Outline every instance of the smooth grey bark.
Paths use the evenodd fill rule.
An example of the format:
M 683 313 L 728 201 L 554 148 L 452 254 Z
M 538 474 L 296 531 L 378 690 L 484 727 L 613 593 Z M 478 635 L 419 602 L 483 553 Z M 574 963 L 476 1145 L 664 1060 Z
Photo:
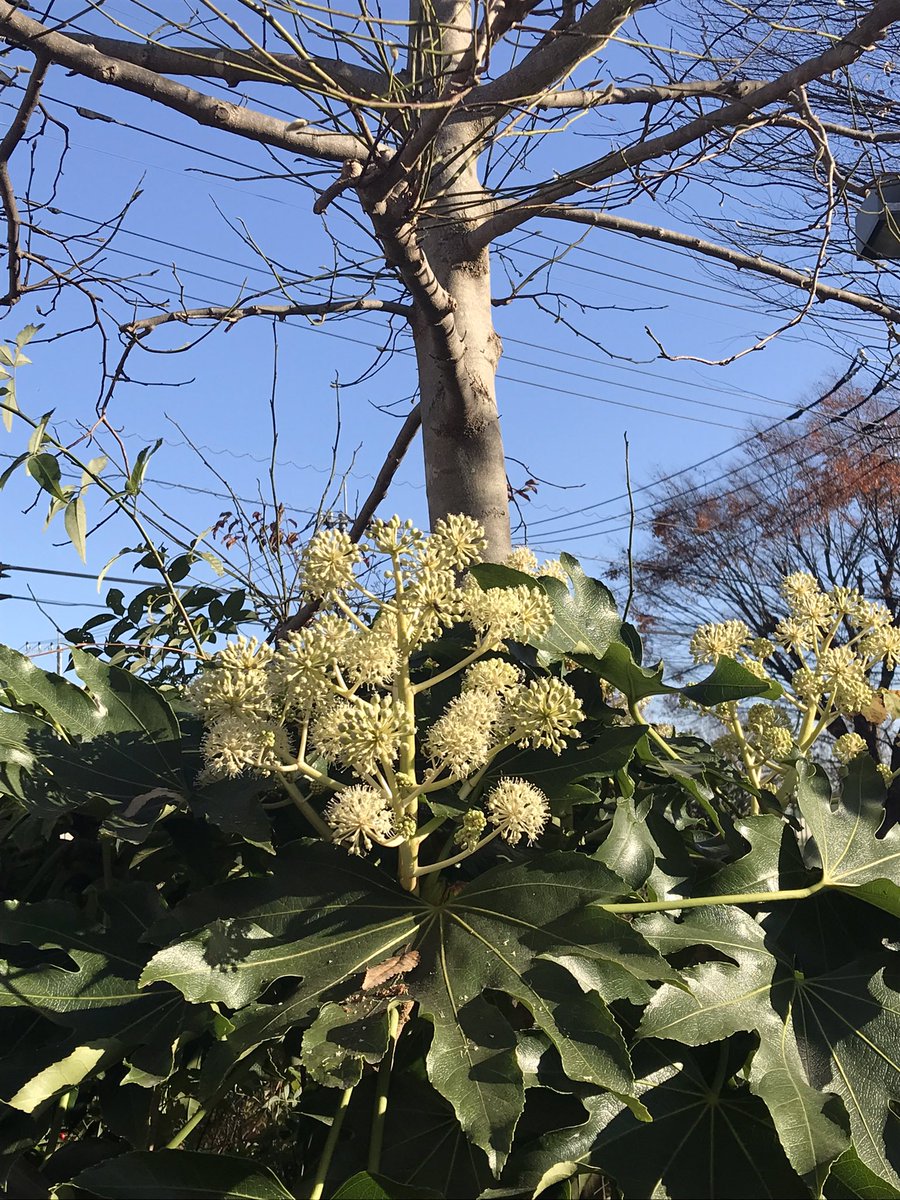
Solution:
M 511 550 L 508 485 L 495 386 L 496 372 L 502 345 L 494 329 L 491 300 L 490 257 L 488 248 L 472 252 L 468 236 L 474 226 L 471 217 L 462 220 L 458 211 L 471 212 L 473 195 L 480 191 L 474 160 L 446 187 L 435 215 L 425 219 L 420 243 L 435 276 L 453 302 L 453 313 L 461 347 L 456 362 L 448 362 L 432 325 L 417 311 L 412 320 L 419 374 L 426 484 L 431 522 L 452 512 L 463 512 L 478 518 L 486 529 L 490 559 L 503 561 Z M 452 132 L 457 146 L 472 134 L 462 126 Z M 449 140 L 438 137 L 444 151 L 450 151 Z

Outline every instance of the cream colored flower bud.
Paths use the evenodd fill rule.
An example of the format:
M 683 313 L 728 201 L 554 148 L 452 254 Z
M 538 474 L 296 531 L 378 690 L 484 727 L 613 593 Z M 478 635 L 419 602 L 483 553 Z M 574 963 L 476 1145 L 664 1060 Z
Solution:
M 715 663 L 722 655 L 734 658 L 745 644 L 752 639 L 750 630 L 743 621 L 731 620 L 726 622 L 701 625 L 691 639 L 690 650 L 696 662 L 701 663 L 710 662 Z
M 455 833 L 454 840 L 463 850 L 472 850 L 482 836 L 487 824 L 487 820 L 483 812 L 479 809 L 470 809 L 464 815 L 459 827 Z
M 819 584 L 815 577 L 807 572 L 796 572 L 785 577 L 782 582 L 781 589 L 783 595 L 789 604 L 799 597 L 812 595 L 821 591 Z
M 778 622 L 775 632 L 775 636 L 778 642 L 787 649 L 793 649 L 801 652 L 810 649 L 814 645 L 818 630 L 818 626 L 810 621 L 800 620 L 795 617 L 789 617 Z
M 393 835 L 393 815 L 385 797 L 371 787 L 355 785 L 343 789 L 336 793 L 324 811 L 325 819 L 334 832 L 334 840 L 345 845 L 349 852 L 358 855 L 371 850 L 373 843 L 387 842 Z
M 329 759 L 366 773 L 371 773 L 380 764 L 392 763 L 398 757 L 400 742 L 409 731 L 406 712 L 400 704 L 387 696 L 375 695 L 369 701 L 356 695 L 347 700 L 340 700 L 327 707 L 313 723 L 311 733 L 314 744 Z
M 211 662 L 203 666 L 191 681 L 186 690 L 187 701 L 208 721 L 215 721 L 228 715 L 261 719 L 271 714 L 274 698 L 273 677 L 268 668 L 273 653 L 270 646 L 261 647 L 254 639 L 248 640 L 241 637 L 222 649 Z
M 793 733 L 790 729 L 778 726 L 773 726 L 760 733 L 757 741 L 760 749 L 766 757 L 778 761 L 789 757 L 794 747 Z
M 304 630 L 290 634 L 276 652 L 273 663 L 274 675 L 288 710 L 306 712 L 324 702 L 328 697 L 334 681 L 333 668 L 343 657 L 355 637 L 353 629 L 345 619 L 333 613 L 326 613 Z
M 563 750 L 566 740 L 578 735 L 578 726 L 584 718 L 583 706 L 570 685 L 558 679 L 544 677 L 535 680 L 511 695 L 507 702 L 509 717 L 520 746 L 548 747 L 558 754 Z
M 475 663 L 464 673 L 462 686 L 464 691 L 475 691 L 479 690 L 502 693 L 514 690 L 519 686 L 522 680 L 522 672 L 511 663 L 499 658 L 488 658 Z
M 885 625 L 876 628 L 860 642 L 860 651 L 875 660 L 883 660 L 889 669 L 895 668 L 900 662 L 900 628 L 894 625 Z
M 213 723 L 206 731 L 201 744 L 207 774 L 212 777 L 234 777 L 249 769 L 265 773 L 276 764 L 278 751 L 288 749 L 287 736 L 280 725 L 231 714 Z
M 761 662 L 770 657 L 775 653 L 776 648 L 772 641 L 767 638 L 752 638 L 747 648 L 747 653 Z
M 350 589 L 354 582 L 354 569 L 361 560 L 361 551 L 344 530 L 328 529 L 316 534 L 307 545 L 301 557 L 301 568 L 304 592 L 314 598 L 326 598 Z
M 513 569 L 533 576 L 538 573 L 538 562 L 536 556 L 532 550 L 524 545 L 514 548 L 505 561 L 505 565 Z
M 553 623 L 553 610 L 549 599 L 539 586 L 522 585 L 518 587 L 481 589 L 475 580 L 469 578 L 463 589 L 463 603 L 466 617 L 481 635 L 498 644 L 507 639 L 522 641 L 542 637 Z
M 536 573 L 538 577 L 547 577 L 556 579 L 568 586 L 569 581 L 569 577 L 564 566 L 559 559 L 549 559 L 540 564 Z
M 500 696 L 495 692 L 476 690 L 464 692 L 451 702 L 429 730 L 425 744 L 427 753 L 435 763 L 446 767 L 452 778 L 463 780 L 488 762 L 491 752 L 500 740 L 506 728 L 504 707 Z
M 509 843 L 515 845 L 524 835 L 530 844 L 540 835 L 550 815 L 549 803 L 545 794 L 532 784 L 520 778 L 504 778 L 495 785 L 488 795 L 485 807 L 491 824 L 500 832 L 500 836 Z
M 375 519 L 367 529 L 367 537 L 376 549 L 383 554 L 397 554 L 410 555 L 416 553 L 425 542 L 425 535 L 409 520 L 403 521 L 396 515 L 386 521 Z
M 833 748 L 835 758 L 840 762 L 845 764 L 850 762 L 853 758 L 867 751 L 867 745 L 864 739 L 858 734 L 853 731 L 836 738 Z
M 443 566 L 456 570 L 462 570 L 473 562 L 481 561 L 486 544 L 486 540 L 483 526 L 476 520 L 463 514 L 452 514 L 437 521 L 428 544 L 428 550 L 432 556 L 437 556 Z
M 880 629 L 893 623 L 893 615 L 888 607 L 881 603 L 865 600 L 861 600 L 858 606 L 854 623 L 860 630 L 873 629 Z
M 381 613 L 368 630 L 356 632 L 343 649 L 341 659 L 350 683 L 384 686 L 394 678 L 399 664 L 399 655 L 396 639 L 396 625 Z

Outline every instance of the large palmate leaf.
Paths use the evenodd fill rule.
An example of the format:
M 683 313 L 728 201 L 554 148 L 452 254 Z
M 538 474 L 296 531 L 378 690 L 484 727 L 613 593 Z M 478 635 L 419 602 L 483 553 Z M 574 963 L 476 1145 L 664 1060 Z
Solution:
M 83 805 L 91 795 L 125 803 L 156 790 L 184 794 L 178 721 L 161 694 L 133 674 L 108 665 L 76 648 L 71 651 L 75 668 L 87 687 L 82 689 L 58 675 L 40 670 L 29 659 L 8 647 L 0 646 L 0 678 L 17 704 L 46 715 L 42 721 L 29 713 L 4 715 L 5 734 L 0 735 L 0 787 L 34 810 L 48 814 Z
M 517 1197 L 582 1170 L 598 1169 L 613 1177 L 625 1200 L 666 1197 L 670 1200 L 789 1200 L 809 1194 L 785 1157 L 763 1104 L 743 1086 L 729 1082 L 740 1061 L 740 1048 L 733 1052 L 727 1043 L 692 1052 L 679 1049 L 676 1057 L 662 1044 L 646 1045 L 636 1057 L 637 1089 L 653 1120 L 649 1123 L 639 1122 L 625 1106 L 611 1095 L 582 1097 L 586 1115 L 582 1123 L 553 1131 L 513 1155 L 501 1180 L 501 1187 L 487 1191 L 485 1197 Z
M 832 800 L 830 782 L 822 768 L 798 763 L 797 801 L 821 859 L 823 886 L 848 892 L 896 916 L 900 916 L 900 825 L 894 825 L 883 838 L 875 838 L 884 817 L 885 785 L 869 755 L 858 755 L 850 764 L 838 796 Z
M 419 952 L 419 965 L 403 976 L 405 985 L 435 1029 L 427 1059 L 430 1082 L 453 1106 L 462 1127 L 498 1170 L 506 1156 L 525 1100 L 514 1029 L 489 994 L 501 992 L 517 1001 L 556 1046 L 569 1077 L 611 1090 L 635 1105 L 630 1064 L 621 1031 L 598 993 L 583 991 L 574 972 L 562 965 L 567 954 L 583 963 L 605 955 L 634 978 L 671 978 L 670 968 L 630 927 L 591 904 L 627 893 L 627 886 L 605 866 L 576 854 L 549 854 L 515 866 L 501 866 L 431 902 L 406 894 L 378 871 L 330 846 L 298 845 L 282 854 L 270 878 L 236 881 L 199 894 L 171 919 L 199 932 L 157 953 L 142 976 L 143 983 L 169 981 L 190 999 L 246 1006 L 269 982 L 289 976 L 300 981 L 283 1004 L 252 1006 L 240 1014 L 220 1056 L 238 1056 L 304 1019 L 321 995 L 404 943 Z
M 729 863 L 699 885 L 702 894 L 718 896 L 757 894 L 807 886 L 814 877 L 804 865 L 793 829 L 783 818 L 770 814 L 739 818 L 734 822 L 735 830 L 749 846 L 749 852 Z
M 266 1166 L 252 1160 L 226 1155 L 162 1149 L 151 1152 L 125 1153 L 84 1171 L 73 1181 L 88 1194 L 113 1200 L 293 1200 L 293 1195 Z
M 126 939 L 130 929 L 139 929 L 138 906 L 146 901 L 145 891 L 138 884 L 110 897 L 110 907 L 129 905 L 130 922 L 122 921 L 115 935 L 89 925 L 73 906 L 61 901 L 44 901 L 29 905 L 9 901 L 0 907 L 0 943 L 6 947 L 7 960 L 0 959 L 0 1010 L 7 1020 L 21 1021 L 20 1013 L 40 1021 L 6 1047 L 0 1096 L 12 1106 L 29 1112 L 47 1096 L 61 1092 L 119 1060 L 133 1047 L 145 1054 L 157 1044 L 170 1048 L 181 1029 L 188 1008 L 177 993 L 168 988 L 140 989 L 138 977 L 150 950 Z M 23 956 L 17 947 L 35 948 Z
M 892 956 L 871 957 L 828 969 L 805 970 L 794 945 L 782 949 L 757 923 L 737 909 L 711 909 L 701 916 L 692 914 L 679 924 L 656 916 L 641 924 L 644 935 L 661 949 L 673 951 L 701 943 L 728 957 L 732 962 L 708 962 L 683 970 L 689 994 L 664 984 L 647 1007 L 638 1033 L 642 1037 L 666 1038 L 697 1046 L 741 1030 L 759 1033 L 760 1045 L 751 1074 L 752 1088 L 768 1105 L 784 1149 L 797 1170 L 818 1190 L 832 1161 L 846 1148 L 846 1112 L 855 1148 L 867 1169 L 897 1185 L 896 1167 L 900 1151 L 892 1126 L 891 1100 L 900 1093 L 900 1000 L 885 969 Z
M 158 925 L 153 934 L 171 941 L 181 932 L 198 931 L 153 956 L 140 980 L 144 986 L 160 980 L 173 984 L 192 1002 L 221 1002 L 237 1010 L 256 998 L 268 982 L 287 977 L 304 981 L 293 1002 L 308 1009 L 320 993 L 350 978 L 415 936 L 421 905 L 401 891 L 385 874 L 337 849 L 315 843 L 296 843 L 280 851 L 271 875 L 238 879 L 197 892 Z

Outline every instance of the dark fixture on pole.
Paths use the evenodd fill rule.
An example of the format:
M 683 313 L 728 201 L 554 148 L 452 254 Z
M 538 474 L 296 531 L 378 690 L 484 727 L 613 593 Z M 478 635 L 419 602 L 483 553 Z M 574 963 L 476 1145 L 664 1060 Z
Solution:
M 865 198 L 856 215 L 856 252 L 860 257 L 874 261 L 900 259 L 900 175 L 887 174 L 878 177 L 867 191 Z

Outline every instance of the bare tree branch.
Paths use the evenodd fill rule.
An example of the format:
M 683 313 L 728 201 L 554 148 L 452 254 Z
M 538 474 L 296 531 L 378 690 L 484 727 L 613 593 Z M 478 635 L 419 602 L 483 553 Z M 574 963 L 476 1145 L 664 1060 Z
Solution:
M 148 41 L 144 42 L 74 33 L 69 35 L 71 40 L 94 48 L 102 54 L 162 75 L 220 79 L 232 87 L 244 82 L 290 83 L 316 93 L 326 91 L 323 75 L 362 98 L 380 99 L 386 97 L 390 80 L 381 73 L 362 66 L 335 59 L 318 57 L 306 59 L 291 53 L 261 53 L 257 51 L 197 46 L 174 47 Z M 285 72 L 285 79 L 273 78 L 273 64 L 279 65 Z
M 20 216 L 8 165 L 11 156 L 25 135 L 31 117 L 39 102 L 40 92 L 49 67 L 49 58 L 38 50 L 25 93 L 10 126 L 0 142 L 0 199 L 4 210 L 6 227 L 8 286 L 7 294 L 0 299 L 0 304 L 9 305 L 15 304 L 21 295 L 21 281 Z
M 56 32 L 25 16 L 5 0 L 0 0 L 0 37 L 12 44 L 39 53 L 79 74 L 142 96 L 180 112 L 203 125 L 240 135 L 251 140 L 317 159 L 342 162 L 348 160 L 369 161 L 369 151 L 362 141 L 353 136 L 334 133 L 307 125 L 302 127 L 197 91 L 167 79 L 150 70 L 104 54 L 92 47 Z
M 727 246 L 711 242 L 702 238 L 608 213 L 598 212 L 567 205 L 552 205 L 544 210 L 544 216 L 607 229 L 688 249 L 723 262 L 742 270 L 749 270 L 803 290 L 821 301 L 835 300 L 894 323 L 900 323 L 900 306 L 891 305 L 879 299 L 817 281 L 813 272 L 801 272 L 774 261 L 743 253 Z
M 623 171 L 632 171 L 642 163 L 674 153 L 714 131 L 741 124 L 757 111 L 786 98 L 808 83 L 849 65 L 877 43 L 900 17 L 900 0 L 877 0 L 868 14 L 845 36 L 831 45 L 825 52 L 797 65 L 774 80 L 759 86 L 746 96 L 655 138 L 644 138 L 623 149 L 614 151 L 540 186 L 526 199 L 508 204 L 482 225 L 474 236 L 475 248 L 480 247 L 544 211 L 547 205 L 590 187 Z
M 248 317 L 273 317 L 279 320 L 294 316 L 317 317 L 359 311 L 377 311 L 389 313 L 409 319 L 412 312 L 411 306 L 369 297 L 352 299 L 327 301 L 311 304 L 256 304 L 225 306 L 211 306 L 167 312 L 134 321 L 122 327 L 122 332 L 136 339 L 141 338 L 160 326 L 174 322 L 187 323 L 206 320 L 230 325 Z
M 734 99 L 749 94 L 762 85 L 763 81 L 720 79 L 716 80 L 628 87 L 621 87 L 611 84 L 604 88 L 593 87 L 546 92 L 535 105 L 538 110 L 563 109 L 587 109 L 613 104 L 621 105 L 636 104 L 651 106 L 661 103 L 700 98 Z
M 540 43 L 524 56 L 520 62 L 496 80 L 477 89 L 470 99 L 470 106 L 480 108 L 540 97 L 543 92 L 568 75 L 582 62 L 598 53 L 628 18 L 641 8 L 653 3 L 657 0 L 597 0 L 578 22 L 572 23 L 564 16 Z

